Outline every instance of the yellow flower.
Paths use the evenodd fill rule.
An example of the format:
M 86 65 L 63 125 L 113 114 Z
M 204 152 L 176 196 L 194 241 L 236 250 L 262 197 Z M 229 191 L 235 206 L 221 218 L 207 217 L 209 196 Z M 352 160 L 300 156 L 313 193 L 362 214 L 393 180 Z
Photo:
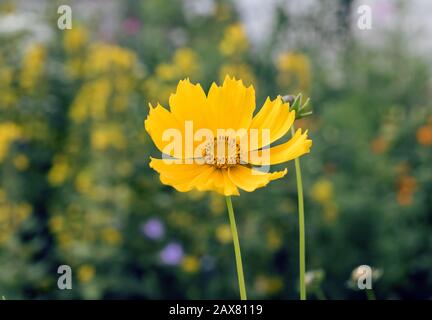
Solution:
M 226 74 L 228 74 L 241 79 L 247 84 L 254 84 L 255 82 L 255 77 L 249 65 L 242 63 L 232 63 L 228 64 L 225 64 L 221 66 L 219 72 L 221 81 L 222 80 L 223 80 Z
M 278 249 L 281 247 L 282 243 L 283 240 L 281 235 L 278 231 L 274 229 L 270 229 L 267 233 L 267 242 L 268 246 L 272 249 Z
M 5 159 L 8 152 L 11 144 L 22 136 L 22 131 L 20 127 L 14 123 L 12 122 L 3 122 L 5 123 L 0 123 L 0 163 Z
M 95 272 L 95 270 L 93 266 L 86 264 L 80 267 L 78 271 L 78 278 L 80 282 L 85 283 L 90 281 L 93 279 Z
M 89 54 L 85 62 L 84 68 L 87 75 L 91 76 L 112 71 L 125 71 L 130 72 L 135 71 L 134 68 L 137 64 L 137 59 L 135 53 L 124 48 L 117 46 L 101 43 L 96 43 L 91 46 Z
M 255 92 L 253 86 L 245 87 L 242 81 L 227 77 L 221 87 L 213 83 L 207 96 L 199 84 L 194 85 L 187 79 L 179 82 L 176 93 L 169 98 L 170 112 L 159 104 L 155 108 L 150 104 L 150 111 L 145 123 L 145 127 L 155 144 L 164 155 L 173 157 L 173 159 L 159 159 L 151 158 L 150 167 L 159 173 L 161 182 L 183 192 L 193 190 L 206 191 L 210 190 L 226 195 L 239 195 L 239 188 L 249 192 L 266 185 L 273 180 L 281 178 L 286 174 L 287 170 L 269 173 L 255 167 L 261 166 L 265 169 L 274 164 L 279 164 L 296 158 L 309 152 L 312 142 L 307 136 L 307 132 L 302 133 L 301 129 L 297 130 L 293 138 L 274 147 L 268 148 L 270 144 L 277 141 L 287 134 L 295 119 L 295 111 L 290 111 L 287 103 L 279 96 L 273 100 L 267 99 L 259 112 L 253 117 L 255 106 Z
M 223 199 L 223 198 L 220 197 L 215 195 L 212 195 L 210 199 L 210 208 L 212 213 L 216 215 L 219 215 L 223 213 L 225 208 L 225 203 Z
M 75 187 L 78 192 L 85 194 L 91 193 L 93 184 L 91 174 L 88 170 L 82 170 L 77 176 L 75 180 Z
M 188 256 L 184 257 L 181 264 L 182 268 L 185 272 L 192 273 L 194 273 L 198 271 L 200 266 L 200 263 L 198 258 L 194 256 Z
M 246 34 L 242 25 L 240 24 L 235 24 L 230 26 L 225 30 L 224 35 L 219 47 L 221 53 L 226 56 L 230 56 L 240 54 L 246 51 L 249 47 L 249 43 Z
M 74 122 L 81 123 L 88 117 L 90 117 L 96 120 L 102 120 L 106 118 L 107 106 L 112 90 L 112 86 L 110 83 L 109 79 L 104 78 L 92 81 L 83 85 L 73 102 L 69 112 L 71 117 Z
M 66 51 L 70 53 L 74 53 L 79 50 L 84 46 L 87 41 L 88 37 L 88 34 L 86 29 L 80 26 L 75 26 L 70 30 L 65 30 L 64 33 L 63 44 Z
M 338 212 L 338 208 L 335 202 L 331 201 L 328 201 L 330 202 L 324 204 L 324 219 L 328 222 L 332 222 L 336 219 Z
M 189 48 L 181 48 L 175 51 L 172 62 L 168 63 L 162 63 L 157 66 L 155 71 L 155 75 L 157 79 L 164 81 L 172 81 L 186 75 L 192 76 L 196 75 L 199 69 L 197 61 L 198 61 L 198 57 L 195 51 Z
M 107 228 L 102 231 L 102 237 L 105 242 L 111 245 L 116 245 L 120 243 L 122 239 L 121 235 L 117 229 L 110 227 L 111 228 Z
M 64 156 L 58 156 L 54 159 L 54 163 L 53 165 L 48 173 L 48 179 L 49 183 L 53 186 L 58 186 L 64 183 L 64 182 L 67 178 L 69 176 L 70 170 L 71 169 L 69 164 Z
M 226 244 L 226 243 L 230 243 L 232 240 L 232 236 L 231 232 L 230 227 L 228 224 L 223 224 L 216 228 L 216 238 L 217 238 L 219 242 Z
M 19 228 L 24 221 L 29 217 L 32 211 L 32 208 L 30 204 L 24 202 L 22 203 L 11 203 L 6 201 L 4 192 L 0 189 L 0 227 L 2 231 L 0 235 L 0 244 L 4 243 L 11 239 L 15 233 Z
M 91 143 L 93 148 L 97 150 L 104 150 L 111 146 L 112 147 L 118 149 L 122 149 L 125 147 L 126 141 L 123 134 L 120 129 L 116 126 L 112 125 L 107 126 L 98 128 L 93 131 L 91 137 Z
M 20 223 L 28 218 L 31 212 L 32 212 L 32 208 L 30 204 L 26 203 L 19 203 L 15 208 L 15 212 L 18 223 Z
M 64 220 L 63 216 L 59 215 L 54 215 L 49 221 L 49 226 L 52 231 L 58 233 L 62 231 L 64 227 Z
M 177 75 L 177 70 L 175 66 L 171 64 L 165 63 L 160 63 L 156 68 L 155 73 L 158 78 L 162 80 L 168 81 L 174 79 Z
M 22 64 L 22 70 L 20 76 L 20 84 L 23 89 L 28 90 L 32 90 L 36 85 L 40 77 L 43 72 L 46 55 L 45 49 L 41 44 L 36 44 L 29 48 L 24 57 Z
M 29 160 L 27 156 L 23 154 L 19 154 L 14 158 L 13 163 L 16 168 L 21 171 L 26 170 L 29 166 Z
M 197 63 L 198 57 L 194 50 L 193 50 L 189 48 L 180 48 L 175 52 L 173 60 L 174 65 L 178 68 L 179 72 L 183 75 L 187 74 L 192 75 L 190 74 L 195 74 L 198 68 L 197 67 Z
M 333 187 L 332 182 L 326 179 L 321 179 L 314 184 L 311 190 L 312 196 L 313 199 L 318 202 L 322 204 L 324 204 L 328 202 L 332 199 L 333 195 Z
M 293 53 L 289 52 L 281 54 L 278 58 L 277 66 L 279 73 L 278 78 L 278 82 L 280 86 L 285 87 L 289 87 L 293 91 L 306 92 L 309 90 L 311 73 L 310 68 L 311 70 L 309 59 L 305 55 L 298 53 Z
M 261 276 L 258 276 L 255 282 L 255 290 L 260 294 L 274 294 L 280 292 L 283 288 L 283 280 L 279 277 L 270 277 L 263 275 L 259 275 Z

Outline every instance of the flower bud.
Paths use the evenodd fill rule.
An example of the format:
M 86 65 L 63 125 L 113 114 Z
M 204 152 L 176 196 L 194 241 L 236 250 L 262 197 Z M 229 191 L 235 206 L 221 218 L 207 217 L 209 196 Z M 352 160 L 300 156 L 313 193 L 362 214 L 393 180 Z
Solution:
M 296 96 L 290 95 L 286 95 L 282 97 L 282 98 L 285 103 L 289 103 L 290 107 L 291 110 L 295 110 L 296 114 L 296 119 L 300 119 L 308 116 L 312 114 L 312 111 L 310 107 L 308 108 L 309 103 L 310 99 L 308 97 L 304 103 L 303 101 L 303 97 L 301 93 Z

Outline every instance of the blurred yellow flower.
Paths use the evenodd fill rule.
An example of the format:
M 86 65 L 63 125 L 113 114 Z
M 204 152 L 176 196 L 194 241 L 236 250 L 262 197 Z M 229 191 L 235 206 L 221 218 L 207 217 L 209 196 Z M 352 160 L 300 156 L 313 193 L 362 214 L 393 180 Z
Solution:
M 126 144 L 126 140 L 120 128 L 113 124 L 108 124 L 110 125 L 105 125 L 97 128 L 92 131 L 91 136 L 91 143 L 92 147 L 96 150 L 105 150 L 109 147 L 112 147 L 118 150 L 123 149 Z
M 16 91 L 13 84 L 14 76 L 14 69 L 10 66 L 7 63 L 0 54 L 0 93 L 1 91 L 0 100 L 0 109 L 3 107 L 7 108 L 13 106 L 16 101 L 18 97 Z
M 68 53 L 75 53 L 84 47 L 84 46 L 87 42 L 88 38 L 88 33 L 86 29 L 82 26 L 74 26 L 72 29 L 68 30 L 64 30 L 63 46 Z
M 333 222 L 336 218 L 338 214 L 338 209 L 337 205 L 334 201 L 330 201 L 324 204 L 324 219 L 328 222 Z
M 87 169 L 83 169 L 85 170 L 80 171 L 76 177 L 75 180 L 75 187 L 78 192 L 85 194 L 89 194 L 92 190 L 93 183 L 92 182 L 91 172 Z
M 16 124 L 12 122 L 2 122 L 4 123 L 0 123 L 0 163 L 4 160 L 7 155 L 8 154 L 10 145 L 16 140 L 22 137 L 22 131 L 20 127 Z
M 109 72 L 117 72 L 136 71 L 137 63 L 138 61 L 135 53 L 127 49 L 117 46 L 101 43 L 95 43 L 90 47 L 88 56 L 85 61 L 84 69 L 87 76 L 98 75 Z
M 64 217 L 61 215 L 56 215 L 52 217 L 51 217 L 49 221 L 49 226 L 51 230 L 52 231 L 56 233 L 60 232 L 63 230 L 64 226 Z
M 311 74 L 311 69 L 309 59 L 304 55 L 300 53 L 287 52 L 280 54 L 277 61 L 278 77 L 277 79 L 280 86 L 287 89 L 294 93 L 298 93 L 300 92 L 304 93 L 309 91 Z
M 284 285 L 282 278 L 274 276 L 272 277 L 263 275 L 259 275 L 261 276 L 258 276 L 255 282 L 255 290 L 260 294 L 274 294 L 280 292 L 283 288 L 283 283 Z
M 157 66 L 155 70 L 155 75 L 157 79 L 164 81 L 172 81 L 186 76 L 193 77 L 197 76 L 199 68 L 198 56 L 194 50 L 190 48 L 181 48 L 176 50 L 173 57 L 172 62 L 168 63 L 162 63 Z
M 266 147 L 280 138 L 287 134 L 295 119 L 295 111 L 290 111 L 288 104 L 284 103 L 280 96 L 273 100 L 267 99 L 260 111 L 253 117 L 255 106 L 255 91 L 253 86 L 245 87 L 242 81 L 231 78 L 227 76 L 222 86 L 212 85 L 207 96 L 199 84 L 195 85 L 188 80 L 179 81 L 176 93 L 170 96 L 170 112 L 159 104 L 155 107 L 150 105 L 150 112 L 144 124 L 147 131 L 155 144 L 161 152 L 174 157 L 178 162 L 152 158 L 149 166 L 159 173 L 161 182 L 172 186 L 179 191 L 184 192 L 194 189 L 201 191 L 215 191 L 224 195 L 239 195 L 238 188 L 251 192 L 258 188 L 266 186 L 270 181 L 281 178 L 286 174 L 287 170 L 270 173 L 266 173 L 256 170 L 253 166 L 277 164 L 291 160 L 309 152 L 312 142 L 307 137 L 307 132 L 302 133 L 300 128 L 290 140 L 268 150 L 269 156 L 264 159 L 257 156 Z M 193 149 L 189 157 L 178 143 L 174 141 L 176 147 L 167 152 L 167 148 L 173 145 L 172 139 L 164 139 L 164 133 L 174 130 L 183 136 L 187 120 L 192 122 L 195 130 L 203 129 L 211 133 L 213 137 L 217 137 L 218 143 L 213 143 L 207 147 L 197 156 Z M 241 151 L 248 155 L 246 164 L 240 161 L 240 146 L 237 140 L 233 141 L 229 135 L 219 136 L 217 132 L 229 130 L 237 131 L 242 130 L 249 138 L 250 132 L 258 133 L 256 144 L 247 146 L 247 150 Z M 222 157 L 218 155 L 217 148 L 220 142 L 235 144 L 235 155 Z M 269 133 L 268 142 L 258 138 L 261 132 Z M 203 158 L 209 160 L 203 163 L 198 160 Z M 187 159 L 192 158 L 192 163 L 188 163 Z
M 85 84 L 79 91 L 73 102 L 69 112 L 70 116 L 74 121 L 79 123 L 84 121 L 89 117 L 96 120 L 101 120 L 106 118 L 106 110 L 109 98 L 112 91 L 112 86 L 110 83 L 109 79 L 101 79 L 95 80 Z
M 4 0 L 0 5 L 0 13 L 4 14 L 8 14 L 12 13 L 16 11 L 16 4 L 14 4 L 14 1 L 8 0 Z
M 221 42 L 220 43 L 219 48 L 221 53 L 226 56 L 240 55 L 246 51 L 249 47 L 248 39 L 244 29 L 243 25 L 239 23 L 227 27 L 225 31 Z
M 1 228 L 0 237 L 0 244 L 7 242 L 15 233 L 21 225 L 30 215 L 32 211 L 32 206 L 26 202 L 18 203 L 13 203 L 6 201 L 5 195 L 3 191 L 1 191 L 0 200 L 0 230 Z
M 13 79 L 14 73 L 12 68 L 6 65 L 2 65 L 0 69 L 0 87 L 7 87 L 11 84 Z M 0 63 L 5 63 L 1 57 L 0 58 Z
M 316 201 L 322 204 L 324 204 L 331 200 L 333 197 L 333 185 L 331 181 L 327 179 L 320 179 L 312 186 L 311 191 L 312 198 Z
M 24 154 L 18 154 L 13 160 L 14 167 L 21 171 L 28 169 L 30 161 L 29 161 L 28 157 Z
M 73 78 L 77 78 L 83 76 L 84 60 L 81 56 L 70 56 L 65 62 L 64 68 L 67 76 L 73 79 Z
M 272 228 L 267 233 L 267 243 L 270 248 L 274 250 L 277 249 L 279 249 L 282 245 L 282 241 L 283 241 L 281 233 L 276 230 Z
M 40 44 L 34 44 L 27 50 L 24 56 L 22 63 L 22 70 L 20 76 L 19 82 L 21 87 L 25 90 L 33 90 L 42 75 L 46 57 L 46 52 L 44 47 Z
M 111 245 L 117 245 L 121 242 L 122 238 L 121 234 L 120 233 L 117 229 L 111 227 L 109 228 L 105 228 L 102 232 L 102 239 L 107 243 Z
M 66 157 L 62 156 L 56 156 L 53 161 L 53 165 L 48 173 L 48 179 L 49 183 L 53 186 L 58 186 L 64 183 L 64 182 L 69 175 L 71 169 Z
M 220 68 L 219 73 L 219 77 L 222 82 L 223 80 L 227 74 L 236 78 L 239 78 L 244 80 L 245 84 L 255 84 L 256 80 L 252 70 L 250 66 L 244 63 L 230 63 L 226 64 L 223 64 Z
M 188 273 L 194 273 L 198 271 L 200 266 L 200 262 L 198 258 L 196 256 L 188 255 L 189 256 L 185 256 L 182 261 L 181 266 L 184 271 Z
M 192 191 L 188 193 L 188 197 L 193 200 L 197 201 L 203 198 L 205 194 L 201 192 L 194 190 L 192 190 Z
M 81 266 L 80 266 L 78 270 L 78 278 L 81 283 L 86 283 L 92 280 L 95 274 L 95 269 L 92 265 L 86 264 Z
M 214 13 L 217 20 L 220 21 L 225 21 L 229 19 L 232 16 L 230 7 L 228 4 L 220 2 L 216 2 L 215 11 Z
M 184 75 L 195 76 L 198 69 L 198 57 L 196 53 L 193 49 L 189 48 L 180 48 L 175 52 L 173 60 L 174 65 L 179 69 L 179 73 L 181 76 Z
M 223 224 L 217 227 L 215 232 L 217 240 L 222 243 L 225 244 L 232 242 L 232 236 L 230 226 L 227 224 Z
M 221 214 L 224 212 L 225 208 L 225 204 L 224 199 L 220 197 L 215 194 L 212 194 L 210 198 L 210 208 L 212 212 L 213 213 L 217 215 Z
M 178 75 L 176 66 L 168 63 L 162 63 L 158 65 L 157 66 L 155 72 L 156 77 L 160 78 L 159 79 L 167 81 L 175 79 Z

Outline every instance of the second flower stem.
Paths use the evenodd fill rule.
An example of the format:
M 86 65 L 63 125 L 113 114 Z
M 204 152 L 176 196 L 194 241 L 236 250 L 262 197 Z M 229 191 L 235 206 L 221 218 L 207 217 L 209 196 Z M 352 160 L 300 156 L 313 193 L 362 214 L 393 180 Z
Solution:
M 233 208 L 231 198 L 230 196 L 226 196 L 226 202 L 228 211 L 231 230 L 233 241 L 235 254 L 237 273 L 240 292 L 240 296 L 241 300 L 247 300 L 246 290 L 243 271 L 242 261 L 239 241 Z
M 305 272 L 305 231 L 304 210 L 304 206 L 303 191 L 301 170 L 300 163 L 300 159 L 297 157 L 295 160 L 296 179 L 297 185 L 298 200 L 299 222 L 299 266 L 300 288 L 300 300 L 306 300 Z M 292 136 L 296 135 L 295 134 L 295 129 L 293 124 L 291 130 Z

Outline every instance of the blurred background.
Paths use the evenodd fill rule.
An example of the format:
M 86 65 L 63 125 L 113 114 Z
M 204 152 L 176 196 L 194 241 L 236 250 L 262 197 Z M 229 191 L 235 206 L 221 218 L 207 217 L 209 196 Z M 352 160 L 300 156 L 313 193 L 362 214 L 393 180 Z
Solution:
M 314 143 L 311 153 L 301 159 L 305 186 L 308 287 L 309 299 L 366 299 L 365 292 L 353 290 L 351 272 L 362 263 L 375 267 L 381 276 L 373 284 L 378 299 L 428 299 L 432 297 L 432 114 L 431 92 L 432 2 L 424 0 L 406 1 L 375 0 L 289 1 L 146 0 L 14 1 L 0 0 L 0 295 L 8 299 L 166 299 L 238 299 L 238 291 L 233 249 L 224 198 L 214 193 L 179 193 L 159 182 L 158 174 L 148 167 L 149 157 L 160 155 L 142 127 L 150 103 L 160 102 L 165 106 L 178 81 L 186 77 L 208 89 L 212 81 L 220 82 L 227 73 L 255 86 L 259 107 L 267 96 L 303 93 L 311 98 L 314 115 L 298 122 L 297 126 L 308 128 Z M 241 244 L 248 296 L 255 299 L 298 299 L 298 226 L 294 168 L 290 162 L 287 177 L 255 192 L 233 198 Z M 65 3 L 72 7 L 73 29 L 61 31 L 57 26 L 57 7 Z M 57 289 L 57 267 L 63 264 L 72 266 L 73 290 Z M 370 5 L 372 16 L 371 30 L 359 28 L 359 5 Z

